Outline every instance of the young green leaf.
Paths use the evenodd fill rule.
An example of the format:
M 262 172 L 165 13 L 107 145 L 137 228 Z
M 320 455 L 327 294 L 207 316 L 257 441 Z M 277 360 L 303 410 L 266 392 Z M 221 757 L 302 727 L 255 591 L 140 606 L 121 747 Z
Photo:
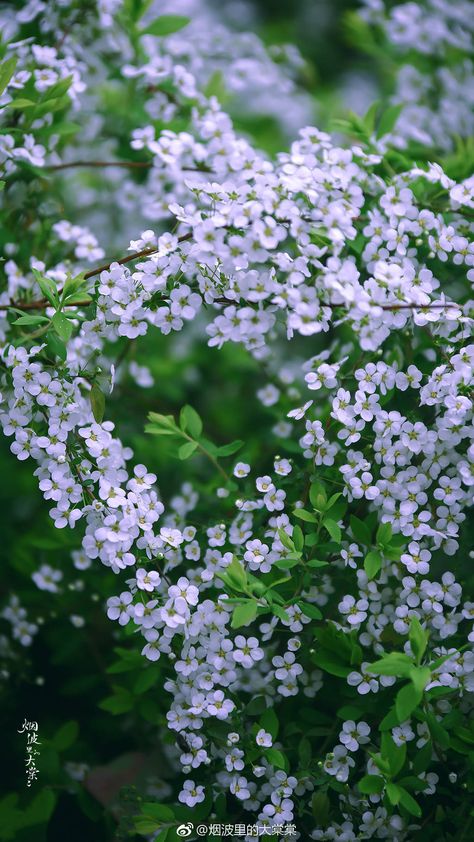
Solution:
M 409 639 L 412 650 L 418 664 L 420 664 L 427 647 L 428 639 L 428 635 L 421 625 L 417 618 L 412 618 L 409 631 Z
M 372 542 L 371 539 L 371 531 L 365 523 L 355 516 L 351 514 L 350 519 L 350 523 L 351 529 L 355 539 L 359 542 L 367 546 L 370 546 Z
M 14 325 L 27 326 L 37 326 L 41 324 L 48 323 L 49 319 L 46 317 L 38 315 L 27 315 L 20 316 L 20 317 L 13 322 Z
M 363 777 L 358 783 L 357 785 L 361 793 L 368 795 L 379 794 L 383 791 L 384 787 L 384 780 L 381 776 L 370 774 Z
M 278 769 L 287 770 L 288 766 L 288 762 L 285 756 L 282 752 L 272 747 L 265 749 L 265 756 L 271 765 Z
M 0 95 L 3 93 L 11 79 L 15 71 L 18 59 L 17 56 L 13 56 L 0 64 Z
M 423 695 L 423 692 L 418 689 L 412 684 L 407 684 L 399 690 L 396 699 L 395 706 L 396 712 L 400 722 L 403 722 L 408 719 L 420 703 Z
M 318 607 L 302 600 L 298 600 L 297 604 L 305 616 L 309 617 L 309 618 L 318 620 L 321 619 L 323 615 Z
M 190 18 L 180 15 L 174 15 L 170 14 L 160 16 L 140 32 L 142 35 L 149 34 L 159 37 L 163 37 L 177 32 L 189 24 Z
M 58 293 L 56 284 L 49 278 L 43 275 L 37 269 L 33 268 L 32 270 L 33 274 L 44 297 L 53 306 L 57 308 L 59 303 Z
M 240 561 L 234 556 L 230 565 L 225 568 L 224 573 L 236 591 L 237 590 L 245 591 L 247 588 L 247 577 L 246 572 Z
M 376 543 L 384 547 L 389 545 L 392 537 L 392 528 L 390 523 L 381 523 L 377 530 L 376 537 Z
M 234 454 L 244 446 L 245 442 L 242 440 L 235 440 L 228 444 L 217 447 L 215 455 L 219 457 L 224 457 L 229 456 Z
M 382 564 L 382 557 L 379 551 L 370 551 L 365 558 L 364 563 L 364 568 L 366 572 L 369 579 L 374 579 L 380 571 Z
M 179 447 L 178 452 L 178 456 L 180 460 L 185 460 L 191 457 L 198 447 L 198 443 L 195 441 L 188 441 Z
M 62 341 L 66 343 L 71 336 L 73 330 L 73 326 L 68 318 L 61 312 L 56 312 L 53 317 L 51 321 L 53 327 L 56 332 Z
M 101 423 L 103 419 L 105 410 L 105 396 L 97 383 L 94 383 L 89 394 L 90 398 L 91 407 L 94 418 L 97 423 Z
M 407 790 L 402 787 L 398 787 L 401 791 L 399 802 L 410 814 L 418 818 L 422 817 L 422 812 L 420 806 L 410 794 Z
M 256 600 L 247 600 L 234 608 L 231 625 L 234 629 L 249 625 L 256 618 L 258 605 Z
M 382 658 L 368 665 L 365 669 L 369 672 L 378 675 L 382 675 L 395 676 L 404 678 L 408 678 L 413 667 L 413 662 L 406 654 L 393 652 L 386 655 Z
M 389 781 L 386 786 L 386 790 L 387 796 L 389 800 L 392 805 L 397 805 L 400 801 L 402 794 L 401 788 L 397 785 Z
M 379 139 L 385 135 L 390 133 L 394 127 L 401 113 L 405 106 L 405 104 L 399 104 L 397 105 L 389 106 L 380 117 L 377 128 L 377 139 Z
M 334 542 L 340 543 L 342 539 L 342 534 L 341 529 L 337 523 L 333 520 L 329 518 L 324 518 L 323 525 L 331 537 Z
M 180 426 L 181 430 L 188 433 L 192 438 L 197 439 L 199 438 L 202 432 L 203 428 L 202 420 L 196 411 L 190 405 L 186 405 L 181 409 L 180 416 Z
M 270 733 L 273 739 L 277 738 L 279 727 L 279 721 L 277 716 L 273 707 L 270 707 L 265 710 L 260 719 L 259 726 L 269 733 Z
M 317 517 L 310 512 L 304 509 L 300 508 L 296 508 L 293 512 L 294 516 L 306 522 L 313 523 L 317 523 Z

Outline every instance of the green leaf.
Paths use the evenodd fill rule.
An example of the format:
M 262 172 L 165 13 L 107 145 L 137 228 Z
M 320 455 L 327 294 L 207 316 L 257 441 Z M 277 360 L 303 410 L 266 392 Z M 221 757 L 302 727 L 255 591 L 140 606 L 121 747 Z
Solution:
M 230 565 L 225 568 L 224 573 L 235 589 L 245 591 L 247 588 L 247 577 L 245 569 L 239 560 L 234 556 Z
M 73 80 L 71 75 L 60 80 L 45 90 L 42 97 L 44 101 L 48 101 L 60 98 L 64 96 L 68 92 Z
M 140 695 L 152 687 L 157 684 L 158 676 L 159 675 L 158 671 L 152 668 L 143 668 L 133 686 L 133 691 L 135 695 Z
M 290 618 L 287 612 L 279 605 L 273 603 L 272 610 L 275 616 L 276 616 L 280 619 L 286 623 L 290 623 Z
M 159 804 L 154 802 L 146 802 L 141 805 L 142 813 L 146 817 L 155 819 L 164 822 L 169 822 L 175 820 L 175 814 L 171 806 Z
M 316 652 L 316 653 L 313 659 L 315 664 L 323 670 L 332 675 L 343 678 L 347 678 L 347 677 L 351 671 L 351 668 L 336 658 L 337 657 L 326 652 Z
M 310 559 L 307 563 L 308 567 L 316 569 L 328 566 L 329 562 L 316 559 Z
M 371 537 L 371 531 L 365 523 L 355 516 L 351 514 L 350 519 L 350 524 L 352 532 L 356 540 L 365 545 L 370 546 L 372 542 Z
M 301 766 L 306 769 L 310 765 L 312 756 L 312 748 L 311 741 L 307 737 L 303 736 L 300 741 L 298 745 L 298 754 Z
M 296 565 L 301 564 L 301 556 L 291 556 L 283 557 L 275 562 L 273 566 L 278 569 L 289 570 L 296 566 Z
M 327 500 L 327 496 L 324 484 L 317 482 L 311 484 L 310 489 L 309 495 L 310 501 L 313 506 L 316 510 L 321 512 L 326 509 Z
M 43 275 L 38 270 L 33 268 L 32 270 L 33 274 L 44 297 L 53 306 L 57 307 L 59 303 L 58 292 L 56 284 L 49 278 Z
M 266 751 L 264 753 L 268 761 L 275 767 L 286 771 L 288 768 L 288 763 L 285 757 L 282 752 L 277 749 L 271 747 L 264 750 Z
M 49 352 L 55 357 L 56 357 L 62 361 L 65 361 L 67 357 L 67 348 L 64 342 L 53 331 L 49 331 L 46 336 L 46 342 Z
M 236 606 L 233 612 L 232 621 L 231 625 L 233 629 L 248 625 L 256 619 L 258 604 L 255 600 L 248 600 L 245 602 Z
M 433 755 L 433 747 L 430 739 L 422 748 L 418 750 L 412 762 L 412 771 L 414 775 L 418 775 L 423 772 L 427 771 L 427 770 L 431 764 Z M 448 744 L 443 747 L 446 748 L 449 746 L 449 736 L 448 738 Z
M 298 552 L 302 552 L 304 545 L 304 537 L 302 529 L 299 525 L 295 525 L 293 529 L 292 537 L 295 547 Z
M 313 794 L 311 803 L 313 815 L 318 826 L 325 827 L 328 823 L 330 808 L 330 802 L 327 794 L 321 791 L 315 791 Z
M 89 394 L 90 402 L 93 415 L 96 422 L 100 424 L 103 420 L 105 409 L 105 396 L 97 383 L 94 383 Z
M 192 442 L 187 442 L 179 447 L 178 452 L 178 458 L 181 460 L 185 460 L 191 457 L 198 447 L 198 443 L 195 441 L 190 441 Z
M 384 675 L 408 678 L 413 665 L 412 661 L 408 656 L 403 653 L 398 653 L 394 652 L 389 654 L 367 666 L 366 670 L 371 673 L 379 675 Z
M 8 105 L 8 108 L 11 108 L 15 110 L 23 110 L 27 108 L 35 107 L 37 103 L 34 101 L 27 98 L 21 97 L 13 98 Z
M 156 19 L 139 33 L 142 35 L 149 34 L 159 37 L 164 37 L 179 31 L 190 23 L 190 18 L 182 15 L 162 15 Z
M 64 300 L 69 300 L 70 296 L 71 296 L 78 292 L 87 282 L 84 277 L 83 272 L 75 276 L 69 276 L 66 280 L 63 287 L 63 296 Z
M 363 777 L 358 783 L 357 785 L 361 793 L 368 795 L 381 793 L 384 787 L 384 779 L 378 775 L 368 774 Z
M 382 564 L 382 557 L 379 551 L 370 551 L 367 555 L 364 561 L 364 568 L 366 573 L 369 579 L 373 579 L 380 571 Z
M 12 323 L 16 325 L 35 326 L 49 322 L 49 319 L 47 317 L 38 315 L 22 315 Z
M 418 664 L 420 664 L 427 647 L 428 639 L 428 634 L 422 627 L 418 619 L 414 617 L 411 621 L 409 632 L 409 637 L 411 648 Z
M 373 133 L 375 126 L 376 117 L 380 107 L 380 101 L 376 100 L 371 105 L 366 113 L 363 118 L 363 122 L 367 132 L 369 135 Z
M 281 542 L 284 547 L 289 550 L 293 552 L 296 548 L 294 543 L 292 539 L 288 534 L 283 528 L 278 528 L 278 535 Z
M 263 713 L 266 709 L 266 698 L 262 695 L 258 695 L 253 697 L 250 702 L 246 705 L 245 712 L 249 715 L 259 715 Z
M 267 732 L 271 734 L 271 735 L 274 740 L 277 736 L 279 728 L 279 721 L 274 709 L 270 707 L 265 710 L 260 719 L 259 725 Z
M 402 744 L 401 746 L 397 746 L 391 736 L 388 732 L 383 732 L 381 739 L 381 754 L 383 758 L 388 764 L 391 776 L 395 777 L 403 767 L 406 757 L 406 744 Z
M 293 512 L 294 516 L 306 522 L 313 523 L 317 523 L 317 517 L 310 512 L 304 509 L 300 508 L 296 508 Z
M 413 684 L 407 684 L 399 690 L 396 699 L 395 706 L 396 712 L 400 722 L 404 722 L 405 720 L 409 719 L 413 711 L 417 708 L 421 701 L 423 695 L 422 691 L 418 690 Z
M 333 520 L 326 517 L 323 522 L 324 527 L 335 542 L 340 543 L 342 539 L 342 533 L 340 528 L 338 524 Z
M 37 794 L 22 816 L 21 827 L 29 827 L 33 825 L 42 824 L 48 822 L 53 812 L 56 802 L 56 794 L 50 789 L 45 788 Z
M 18 59 L 17 56 L 12 56 L 12 57 L 3 62 L 0 66 L 0 95 L 3 93 L 10 81 L 15 71 Z
M 115 693 L 98 704 L 101 709 L 116 715 L 126 712 L 132 709 L 134 703 L 132 694 L 124 688 L 120 687 L 114 687 Z
M 420 806 L 415 800 L 408 792 L 408 791 L 401 787 L 399 787 L 401 794 L 399 802 L 410 814 L 418 818 L 422 817 L 422 812 Z
M 409 676 L 416 690 L 422 693 L 425 688 L 431 679 L 431 670 L 427 667 L 413 667 L 410 671 Z
M 215 455 L 219 457 L 224 457 L 229 456 L 234 454 L 244 446 L 245 442 L 242 440 L 235 440 L 228 444 L 217 447 Z
M 147 836 L 150 834 L 156 833 L 160 826 L 160 823 L 153 819 L 149 819 L 140 817 L 134 817 L 134 827 L 136 832 L 141 835 Z
M 156 435 L 177 435 L 181 437 L 181 432 L 177 426 L 174 417 L 170 415 L 167 416 L 157 413 L 152 412 L 148 414 L 148 420 L 152 423 L 145 426 L 145 432 Z
M 84 293 L 80 294 L 70 294 L 67 298 L 67 303 L 70 305 L 74 304 L 76 305 L 80 304 L 86 306 L 92 302 L 92 297 Z
M 376 543 L 381 545 L 383 547 L 389 545 L 392 537 L 392 528 L 390 523 L 382 523 L 378 528 L 376 535 Z
M 377 127 L 377 139 L 379 139 L 392 131 L 404 107 L 404 104 L 389 106 L 382 114 Z
M 361 717 L 363 712 L 359 708 L 354 705 L 348 704 L 350 705 L 345 705 L 338 709 L 336 713 L 339 718 L 345 720 L 351 719 L 357 722 Z
M 298 606 L 304 614 L 306 616 L 312 619 L 316 619 L 317 620 L 322 619 L 322 613 L 318 607 L 302 600 L 298 600 L 297 603 Z
M 400 724 L 395 708 L 393 706 L 381 721 L 379 727 L 379 731 L 390 730 Z
M 58 752 L 63 751 L 70 747 L 76 741 L 79 731 L 79 727 L 76 721 L 71 720 L 60 727 L 52 739 L 52 745 Z
M 51 321 L 54 329 L 62 341 L 67 342 L 71 336 L 73 330 L 73 326 L 68 318 L 61 312 L 56 312 L 53 317 Z
M 180 429 L 186 432 L 195 439 L 198 439 L 202 432 L 203 428 L 203 423 L 198 413 L 190 405 L 186 405 L 181 409 L 180 416 Z
M 387 796 L 389 800 L 392 805 L 397 805 L 400 801 L 402 794 L 402 789 L 394 783 L 390 782 L 386 784 L 386 790 Z
M 428 712 L 426 715 L 426 721 L 431 735 L 434 742 L 438 744 L 441 748 L 446 749 L 450 747 L 450 738 L 449 734 L 438 720 L 434 714 Z

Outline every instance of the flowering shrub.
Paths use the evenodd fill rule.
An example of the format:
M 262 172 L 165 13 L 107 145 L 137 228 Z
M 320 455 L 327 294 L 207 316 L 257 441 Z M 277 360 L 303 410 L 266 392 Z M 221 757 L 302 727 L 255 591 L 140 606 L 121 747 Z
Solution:
M 14 642 L 4 641 L 6 662 L 36 640 L 46 607 L 63 599 L 76 636 L 87 623 L 88 580 L 98 589 L 114 631 L 116 661 L 107 656 L 111 688 L 100 709 L 142 725 L 147 743 L 159 741 L 171 774 L 154 763 L 152 780 L 109 837 L 172 840 L 182 822 L 207 821 L 262 829 L 303 839 L 467 839 L 471 790 L 474 603 L 469 601 L 468 514 L 474 488 L 472 299 L 469 292 L 474 278 L 472 145 L 472 112 L 452 94 L 472 83 L 472 65 L 457 56 L 472 49 L 468 3 L 366 4 L 360 25 L 400 66 L 394 99 L 339 122 L 337 136 L 296 124 L 310 114 L 310 100 L 297 86 L 302 61 L 292 47 L 272 57 L 258 40 L 217 25 L 210 49 L 203 36 L 213 18 L 177 15 L 175 5 L 110 2 L 48 6 L 38 1 L 4 13 L 5 46 L 2 66 L 3 288 L 0 297 L 2 396 L 0 422 L 15 457 L 30 467 L 71 560 L 36 559 L 29 573 L 42 598 L 31 600 L 32 613 L 13 593 L 1 614 Z M 182 377 L 193 377 L 188 335 L 212 349 L 208 380 L 220 365 L 233 371 L 245 426 L 237 440 L 209 426 L 205 396 L 172 412 L 157 383 L 133 447 L 147 459 L 135 458 L 127 425 L 140 389 L 153 388 L 155 356 L 186 357 Z M 293 139 L 289 150 L 270 157 L 237 127 L 245 108 L 275 113 Z M 55 770 L 46 769 L 39 811 L 21 814 L 13 801 L 4 805 L 8 832 L 47 820 L 55 807 Z M 69 788 L 81 799 L 94 790 L 89 758 L 79 751 L 67 767 Z M 174 462 L 179 489 L 169 500 L 161 494 L 155 454 Z M 49 740 L 50 756 L 75 742 L 73 726 Z M 413 46 L 432 58 L 415 70 L 402 62 Z M 420 97 L 403 106 L 416 74 Z M 66 587 L 84 595 L 68 609 Z

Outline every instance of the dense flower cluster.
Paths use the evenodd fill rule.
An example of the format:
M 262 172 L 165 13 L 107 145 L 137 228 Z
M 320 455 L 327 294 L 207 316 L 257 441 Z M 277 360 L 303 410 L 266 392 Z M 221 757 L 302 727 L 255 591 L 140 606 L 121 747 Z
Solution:
M 472 15 L 472 3 L 468 0 L 457 0 L 456 4 L 443 0 L 427 0 L 426 4 L 411 2 L 385 4 L 383 0 L 364 0 L 362 14 L 366 20 L 382 29 L 387 40 L 403 58 L 397 73 L 394 101 L 404 106 L 390 140 L 403 148 L 410 140 L 424 146 L 446 149 L 452 148 L 456 138 L 471 138 L 474 130 L 474 103 L 472 90 L 474 31 Z M 456 55 L 456 60 L 451 63 L 446 59 L 450 55 Z
M 316 128 L 303 128 L 289 150 L 272 160 L 239 134 L 208 85 L 211 74 L 228 66 L 232 90 L 244 92 L 260 80 L 260 96 L 278 82 L 284 95 L 293 85 L 255 40 L 217 29 L 213 60 L 198 48 L 206 18 L 162 39 L 144 24 L 121 52 L 120 70 L 145 100 L 146 121 L 131 130 L 129 149 L 144 156 L 145 179 L 126 186 L 120 204 L 129 228 L 136 208 L 160 230 L 135 231 L 128 256 L 98 267 L 108 248 L 87 226 L 57 216 L 45 221 L 50 239 L 46 253 L 25 255 L 11 241 L 4 244 L 6 284 L 0 296 L 2 395 L 0 422 L 18 460 L 30 460 L 57 529 L 76 528 L 83 545 L 73 553 L 75 568 L 85 571 L 96 559 L 122 578 L 106 606 L 110 620 L 137 630 L 143 659 L 165 662 L 163 684 L 170 698 L 167 722 L 179 745 L 171 759 L 185 774 L 178 801 L 192 808 L 222 791 L 232 795 L 250 818 L 271 827 L 295 820 L 301 839 L 409 838 L 421 812 L 411 792 L 435 795 L 440 775 L 430 770 L 445 719 L 472 712 L 474 607 L 446 563 L 458 552 L 474 488 L 472 296 L 474 178 L 467 173 L 456 179 L 438 163 L 393 167 L 383 152 L 393 135 L 406 148 L 411 138 L 432 145 L 408 109 L 389 135 L 344 147 Z M 199 494 L 189 485 L 165 509 L 149 466 L 137 464 L 104 415 L 105 391 L 112 391 L 116 371 L 110 348 L 122 340 L 135 341 L 152 329 L 168 335 L 182 330 L 195 320 L 212 348 L 238 342 L 264 366 L 267 380 L 256 396 L 278 419 L 273 431 L 280 442 L 264 472 L 236 456 L 231 477 L 219 464 L 219 452 L 202 439 L 202 419 L 188 406 L 179 420 L 152 412 L 148 432 L 180 439 L 182 461 L 200 449 L 219 469 L 206 501 L 208 523 L 193 522 Z M 65 151 L 51 115 L 56 109 L 90 110 L 83 88 L 92 71 L 79 56 L 80 36 L 63 37 L 60 48 L 32 42 L 18 38 L 25 12 L 11 32 L 19 61 L 6 83 L 2 145 L 7 192 L 16 197 L 18 167 L 67 167 L 93 132 Z M 349 703 L 341 707 L 339 732 L 294 760 L 273 712 L 290 697 L 316 698 L 332 688 L 336 676 Z M 466 28 L 448 25 L 455 7 L 432 2 L 439 24 L 421 43 L 426 52 L 468 47 Z M 406 49 L 420 8 L 412 3 L 391 10 L 386 28 L 391 39 Z M 26 647 L 38 629 L 14 598 L 2 613 Z M 120 3 L 99 6 L 107 50 L 121 50 L 125 34 L 113 25 Z M 374 706 L 361 707 L 359 698 L 389 692 L 399 679 L 409 680 L 383 722 Z M 62 572 L 45 565 L 32 576 L 37 589 L 60 592 Z M 437 143 L 454 118 L 444 113 L 441 123 L 429 123 Z M 338 819 L 325 821 L 329 786 Z M 148 372 L 135 365 L 137 383 L 149 384 Z M 275 350 L 283 345 L 291 364 L 280 365 Z M 314 338 L 325 334 L 325 349 L 314 354 Z M 264 701 L 252 723 L 251 698 Z M 317 830 L 304 811 L 312 798 Z M 383 10 L 379 2 L 367 4 L 375 16 Z M 32 19 L 45 4 L 29 4 Z

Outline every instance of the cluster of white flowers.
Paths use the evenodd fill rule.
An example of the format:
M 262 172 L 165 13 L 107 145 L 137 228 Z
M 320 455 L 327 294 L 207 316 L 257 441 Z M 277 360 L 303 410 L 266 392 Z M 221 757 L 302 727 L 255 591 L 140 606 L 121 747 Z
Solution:
M 75 567 L 84 571 L 95 560 L 127 577 L 107 603 L 107 615 L 120 626 L 135 625 L 144 659 L 167 661 L 164 685 L 171 697 L 167 725 L 182 740 L 179 761 L 186 778 L 178 799 L 193 808 L 212 787 L 231 793 L 251 816 L 270 826 L 292 821 L 317 784 L 308 768 L 280 762 L 286 746 L 264 714 L 255 728 L 244 718 L 249 697 L 262 696 L 267 710 L 300 693 L 309 698 L 324 692 L 327 675 L 338 675 L 346 691 L 367 697 L 395 684 L 397 673 L 374 675 L 369 664 L 399 640 L 407 658 L 415 655 L 409 634 L 415 620 L 431 638 L 430 657 L 436 661 L 422 689 L 450 688 L 456 695 L 427 701 L 434 723 L 474 691 L 474 655 L 464 649 L 474 638 L 474 609 L 453 574 L 430 565 L 434 553 L 453 557 L 474 491 L 472 298 L 474 178 L 452 179 L 436 164 L 387 172 L 383 153 L 358 146 L 342 147 L 316 128 L 304 128 L 288 150 L 272 161 L 239 135 L 215 96 L 202 92 L 213 71 L 224 67 L 229 35 L 217 29 L 215 64 L 197 46 L 206 20 L 163 40 L 142 34 L 146 62 L 132 61 L 128 44 L 122 69 L 125 78 L 138 79 L 152 123 L 134 128 L 130 148 L 149 156 L 146 180 L 130 189 L 146 218 L 167 224 L 168 233 L 147 230 L 130 243 L 130 255 L 100 267 L 106 249 L 88 228 L 58 217 L 51 225 L 51 256 L 22 262 L 6 249 L 5 288 L 0 297 L 2 396 L 0 421 L 17 459 L 35 461 L 34 471 L 56 527 L 82 530 L 82 550 L 74 552 Z M 134 455 L 102 416 L 104 370 L 114 377 L 109 343 L 136 340 L 152 328 L 166 335 L 181 331 L 190 320 L 199 320 L 211 348 L 237 342 L 265 365 L 269 380 L 256 397 L 280 419 L 273 432 L 293 458 L 279 457 L 277 444 L 267 474 L 240 460 L 223 486 L 220 474 L 208 502 L 210 519 L 204 528 L 191 522 L 199 496 L 188 484 L 165 510 L 156 487 L 157 477 L 143 464 L 127 467 Z M 407 814 L 389 814 L 379 789 L 368 797 L 355 790 L 354 767 L 376 777 L 380 768 L 366 749 L 379 725 L 343 716 L 338 743 L 319 763 L 322 780 L 336 778 L 344 823 L 313 832 L 314 839 L 411 838 Z M 8 106 L 27 84 L 42 94 L 72 76 L 67 95 L 80 111 L 83 88 L 74 58 L 79 44 L 71 35 L 58 50 L 19 41 L 20 62 L 0 104 Z M 234 89 L 246 91 L 261 69 L 261 93 L 283 77 L 254 38 L 231 38 L 230 75 Z M 351 664 L 335 674 L 310 642 L 327 606 L 329 632 L 358 643 Z M 13 160 L 41 167 L 54 147 L 38 146 L 22 115 L 25 143 L 18 148 L 15 134 L 2 134 L 6 181 L 14 175 Z M 12 623 L 15 637 L 26 646 L 37 629 L 14 598 L 2 615 Z M 56 593 L 63 573 L 44 564 L 32 577 L 39 589 Z M 466 32 L 445 27 L 431 42 L 430 52 L 451 44 L 465 50 Z M 405 47 L 411 45 L 400 7 L 391 12 L 390 35 Z M 409 717 L 390 728 L 396 747 L 417 739 Z M 293 368 L 280 370 L 273 350 L 283 344 L 293 356 Z M 112 41 L 115 3 L 102 4 L 99 11 Z M 183 111 L 188 119 L 186 130 L 162 129 Z M 302 557 L 304 549 L 321 546 L 324 559 Z M 437 776 L 427 774 L 424 794 L 435 792 Z M 149 386 L 149 373 L 136 365 L 137 382 Z M 416 725 L 418 742 L 427 743 L 425 720 Z M 315 354 L 313 342 L 326 333 L 326 349 Z M 432 2 L 440 16 L 448 14 L 448 4 Z M 42 137 L 47 111 L 34 128 Z
M 403 148 L 410 140 L 425 146 L 446 150 L 453 147 L 455 138 L 470 138 L 474 130 L 474 96 L 472 82 L 474 70 L 473 56 L 474 38 L 473 10 L 471 0 L 458 0 L 454 3 L 444 0 L 426 0 L 422 2 L 405 2 L 392 5 L 380 0 L 362 0 L 362 13 L 367 21 L 381 27 L 387 40 L 403 57 L 403 62 L 397 70 L 396 87 L 393 102 L 404 106 L 390 140 Z M 457 54 L 456 61 L 449 65 L 445 62 L 448 52 Z

